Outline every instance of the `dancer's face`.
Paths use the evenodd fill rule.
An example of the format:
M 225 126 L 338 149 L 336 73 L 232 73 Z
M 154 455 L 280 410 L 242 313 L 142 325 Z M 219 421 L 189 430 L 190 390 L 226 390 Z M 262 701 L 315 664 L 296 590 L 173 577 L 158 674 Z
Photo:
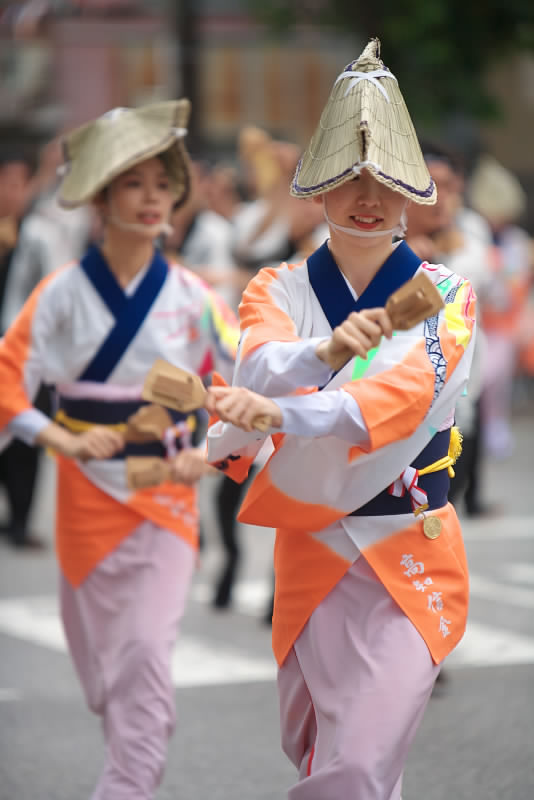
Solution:
M 403 211 L 407 203 L 406 198 L 375 179 L 367 169 L 363 169 L 354 179 L 324 194 L 328 215 L 333 222 L 339 225 L 361 231 L 375 231 L 386 230 L 396 227 L 399 223 Z M 322 197 L 317 197 L 318 201 L 322 202 Z
M 437 160 L 428 162 L 429 172 L 436 185 L 437 191 L 437 202 L 433 205 L 410 204 L 408 211 L 408 236 L 431 236 L 449 228 L 452 224 L 457 210 L 461 203 L 461 198 L 459 194 L 459 181 L 452 168 L 445 162 Z
M 148 238 L 153 238 L 155 231 L 159 232 L 162 224 L 168 221 L 173 203 L 175 198 L 172 192 L 169 178 L 162 160 L 157 157 L 152 157 L 116 177 L 110 185 L 106 194 L 106 203 L 109 216 L 129 225 L 136 225 L 138 233 L 142 235 L 144 230 Z

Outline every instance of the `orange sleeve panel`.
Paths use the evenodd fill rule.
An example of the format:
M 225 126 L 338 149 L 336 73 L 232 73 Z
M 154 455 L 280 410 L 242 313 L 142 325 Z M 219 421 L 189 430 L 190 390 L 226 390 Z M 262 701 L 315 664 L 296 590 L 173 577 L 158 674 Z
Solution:
M 406 356 L 401 362 L 390 369 L 373 376 L 348 383 L 342 387 L 356 399 L 369 431 L 371 451 L 412 435 L 423 421 L 433 402 L 435 383 L 435 373 L 427 353 L 424 338 Z M 446 382 L 451 377 L 471 338 L 474 326 L 476 297 L 470 285 L 466 280 L 457 292 L 454 301 L 447 304 L 439 330 L 440 347 L 447 363 Z M 352 449 L 351 460 L 363 452 L 360 447 Z
M 244 334 L 243 339 L 242 356 L 245 357 L 258 347 L 267 342 L 274 341 L 282 342 L 299 340 L 296 330 L 295 324 L 289 315 L 277 305 L 273 296 L 273 290 L 278 280 L 276 268 L 264 268 L 251 280 L 243 294 L 239 310 L 241 329 Z
M 32 324 L 41 293 L 45 286 L 57 273 L 53 273 L 39 283 L 28 299 L 14 322 L 0 341 L 0 408 L 0 430 L 6 427 L 13 418 L 23 412 L 32 408 L 32 404 L 26 393 L 24 386 L 24 367 L 30 355 L 32 340 Z
M 421 424 L 431 405 L 434 393 L 434 370 L 426 352 L 425 341 L 421 340 L 397 365 L 374 376 L 347 383 L 342 388 L 354 397 L 358 404 L 369 432 L 370 445 L 369 452 L 410 436 L 414 433 Z

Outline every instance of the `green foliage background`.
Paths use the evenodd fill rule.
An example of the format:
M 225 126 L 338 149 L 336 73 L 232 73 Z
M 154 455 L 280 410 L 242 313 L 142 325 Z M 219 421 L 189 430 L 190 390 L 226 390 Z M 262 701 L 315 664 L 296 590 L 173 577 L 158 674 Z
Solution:
M 296 0 L 243 0 L 244 5 L 275 33 L 280 34 L 290 31 L 300 24 L 329 27 L 347 34 L 353 32 L 358 46 L 372 36 L 381 38 L 383 61 L 396 75 L 413 116 L 424 122 L 431 123 L 451 113 L 463 113 L 482 120 L 499 117 L 499 106 L 487 90 L 484 79 L 490 66 L 516 52 L 527 50 L 534 52 L 534 0 L 366 0 Z

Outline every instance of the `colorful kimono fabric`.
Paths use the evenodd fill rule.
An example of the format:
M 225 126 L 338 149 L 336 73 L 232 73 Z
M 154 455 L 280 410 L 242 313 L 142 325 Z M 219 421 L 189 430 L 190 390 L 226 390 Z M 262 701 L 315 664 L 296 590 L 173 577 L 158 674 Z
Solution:
M 280 433 L 272 436 L 274 451 L 248 491 L 239 518 L 248 523 L 277 527 L 275 558 L 277 598 L 273 623 L 273 644 L 278 663 L 282 663 L 309 616 L 361 552 L 365 556 L 390 593 L 422 634 L 436 663 L 442 660 L 464 634 L 467 607 L 467 573 L 460 529 L 453 508 L 445 502 L 431 513 L 442 521 L 441 535 L 432 541 L 423 535 L 423 522 L 400 502 L 398 513 L 373 501 L 371 509 L 362 515 L 357 512 L 387 490 L 432 441 L 438 432 L 450 429 L 456 400 L 465 389 L 472 355 L 475 299 L 470 284 L 444 267 L 424 263 L 417 267 L 427 273 L 442 295 L 446 307 L 438 314 L 406 332 L 396 332 L 391 340 L 384 339 L 366 360 L 355 358 L 322 385 L 322 392 L 346 392 L 355 400 L 369 439 L 357 445 L 337 436 L 313 436 L 313 418 L 306 436 Z M 310 282 L 308 262 L 262 270 L 246 289 L 240 309 L 242 333 L 234 382 L 270 396 L 282 395 L 279 375 L 273 377 L 276 362 L 283 363 L 284 346 L 295 348 L 296 341 L 330 336 L 332 328 Z M 218 422 L 209 429 L 209 459 L 230 474 L 242 480 L 262 441 L 257 433 L 248 434 Z M 391 290 L 392 272 L 413 260 L 413 253 L 404 245 L 389 258 L 373 283 L 373 304 L 383 306 Z M 303 371 L 295 370 L 292 392 L 313 392 L 311 367 L 307 369 L 308 382 L 302 383 Z M 325 270 L 338 270 L 326 246 L 318 251 Z M 293 375 L 283 375 L 287 386 Z M 317 358 L 317 373 L 324 366 Z
M 37 412 L 32 407 L 32 400 L 41 381 L 55 387 L 63 414 L 94 423 L 115 426 L 141 405 L 142 383 L 155 359 L 159 357 L 205 377 L 215 367 L 229 378 L 238 338 L 237 323 L 231 311 L 201 280 L 179 265 L 168 265 L 157 252 L 150 266 L 137 275 L 123 293 L 98 250 L 92 248 L 81 263 L 71 263 L 40 283 L 0 344 L 0 383 L 11 388 L 0 397 L 0 427 L 15 436 L 25 426 L 31 431 Z M 78 586 L 92 569 L 145 519 L 170 530 L 195 547 L 197 540 L 196 492 L 193 488 L 168 482 L 154 488 L 132 491 L 127 487 L 124 459 L 127 450 L 112 459 L 77 462 L 58 456 L 57 550 L 62 571 L 72 586 Z M 72 410 L 84 408 L 83 414 Z

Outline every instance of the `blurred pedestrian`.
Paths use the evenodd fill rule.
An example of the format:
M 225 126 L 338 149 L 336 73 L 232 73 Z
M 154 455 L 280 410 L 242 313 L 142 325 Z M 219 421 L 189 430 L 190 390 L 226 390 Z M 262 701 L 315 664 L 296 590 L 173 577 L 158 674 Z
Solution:
M 232 252 L 233 231 L 231 223 L 225 218 L 208 207 L 208 197 L 210 176 L 208 167 L 201 162 L 192 162 L 191 171 L 191 190 L 187 202 L 173 211 L 170 222 L 172 230 L 165 236 L 165 249 L 172 254 L 177 254 L 181 261 L 210 285 L 231 307 L 236 309 L 240 298 L 235 275 L 236 265 Z
M 297 253 L 316 249 L 308 243 L 319 226 L 323 231 L 324 219 L 321 210 L 311 203 L 304 204 L 288 194 L 287 188 L 299 160 L 300 150 L 294 143 L 274 140 L 261 130 L 246 128 L 241 133 L 241 157 L 248 169 L 249 181 L 256 193 L 255 198 L 241 207 L 234 217 L 234 254 L 239 264 L 248 271 L 248 280 L 261 268 L 289 259 Z
M 33 187 L 34 160 L 26 153 L 13 148 L 13 152 L 6 150 L 0 157 L 0 335 L 5 329 L 5 308 L 8 301 L 9 287 L 16 269 L 16 256 L 20 242 L 21 228 L 25 214 L 32 201 Z M 8 518 L 0 524 L 0 532 L 6 536 L 8 542 L 18 549 L 31 550 L 43 549 L 45 542 L 29 531 L 28 527 L 37 475 L 39 454 L 37 449 L 30 447 L 22 441 L 14 441 L 0 452 L 0 482 L 6 491 Z
M 464 181 L 460 159 L 452 152 L 434 143 L 424 142 L 422 146 L 423 156 L 439 193 L 435 206 L 410 205 L 407 212 L 406 241 L 419 256 L 435 263 L 442 263 L 454 272 L 469 280 L 479 299 L 484 296 L 491 281 L 490 262 L 491 232 L 485 220 L 473 210 L 466 208 L 463 201 Z M 484 366 L 487 355 L 487 346 L 480 320 L 478 320 L 477 333 L 467 392 L 456 401 L 455 420 L 462 434 L 462 452 L 456 463 L 448 499 L 457 506 L 462 498 L 468 516 L 484 516 L 494 512 L 494 508 L 482 499 L 483 457 L 480 403 Z
M 239 282 L 236 276 L 237 268 L 232 252 L 233 230 L 229 220 L 209 207 L 209 188 L 211 184 L 211 176 L 208 166 L 199 160 L 191 164 L 191 189 L 186 203 L 180 204 L 171 215 L 171 228 L 165 237 L 164 246 L 166 251 L 171 258 L 177 258 L 205 281 L 236 311 L 241 294 Z M 227 515 L 227 507 L 218 500 L 221 490 L 219 485 L 216 491 L 217 516 L 220 523 L 226 558 L 232 560 L 232 554 L 228 548 L 225 530 L 234 523 L 236 509 L 232 507 L 231 520 Z M 198 410 L 197 415 L 197 430 L 195 434 L 195 443 L 200 444 L 205 438 L 208 420 L 208 416 L 204 410 Z M 205 545 L 204 525 L 201 521 L 201 547 Z M 224 483 L 223 477 L 218 483 Z
M 532 278 L 532 247 L 530 238 L 519 222 L 526 208 L 526 195 L 516 176 L 489 155 L 484 155 L 479 161 L 471 177 L 469 188 L 469 200 L 472 208 L 484 217 L 491 227 L 493 241 L 488 268 L 491 280 L 482 304 L 482 319 L 491 358 L 487 359 L 483 381 L 482 404 L 483 436 L 485 447 L 490 454 L 498 458 L 505 458 L 511 454 L 513 447 L 511 423 L 513 383 L 517 372 L 522 338 L 522 325 Z
M 258 128 L 247 126 L 240 132 L 239 149 L 248 185 L 255 198 L 248 202 L 243 202 L 234 216 L 234 253 L 244 279 L 242 289 L 261 267 L 278 263 L 282 260 L 302 260 L 324 241 L 327 234 L 321 209 L 312 203 L 303 203 L 288 194 L 287 188 L 297 164 L 300 151 L 293 143 L 273 140 L 266 132 Z M 253 466 L 246 480 L 239 484 L 224 475 L 216 496 L 216 504 L 226 561 L 216 579 L 213 600 L 214 607 L 220 609 L 228 608 L 232 605 L 234 589 L 243 557 L 237 518 L 239 508 L 256 470 Z M 271 624 L 274 599 L 272 595 L 262 616 L 265 622 Z
M 91 237 L 93 217 L 91 207 L 85 206 L 75 209 L 63 209 L 57 201 L 59 179 L 57 171 L 62 162 L 62 158 L 59 139 L 54 139 L 42 149 L 36 174 L 33 180 L 34 194 L 31 207 L 22 221 L 9 275 L 7 279 L 2 314 L 2 329 L 6 329 L 12 324 L 24 303 L 39 281 L 64 264 L 81 258 Z
M 231 223 L 242 204 L 243 199 L 241 195 L 237 170 L 233 167 L 224 163 L 213 166 L 210 172 L 207 188 L 207 204 L 210 209 L 226 219 Z
M 157 357 L 201 375 L 212 364 L 229 376 L 238 333 L 232 313 L 191 271 L 166 261 L 152 244 L 166 227 L 173 203 L 186 200 L 189 184 L 188 158 L 183 144 L 190 102 L 179 100 L 133 109 L 115 109 L 70 134 L 65 140 L 66 174 L 60 190 L 61 203 L 69 209 L 93 202 L 103 221 L 103 242 L 39 283 L 0 345 L 0 382 L 11 389 L 0 395 L 0 424 L 9 434 L 55 450 L 58 470 L 56 545 L 60 569 L 61 615 L 70 653 L 91 709 L 102 718 L 106 745 L 106 762 L 92 800 L 152 800 L 161 779 L 175 718 L 171 658 L 194 567 L 197 539 L 196 483 L 207 470 L 203 450 L 190 447 L 190 417 L 172 412 L 173 424 L 153 440 L 135 444 L 125 444 L 125 421 L 142 407 L 141 390 L 146 375 Z M 133 489 L 127 486 L 125 456 L 167 456 L 171 479 L 151 488 Z M 54 422 L 31 406 L 40 380 L 55 385 L 59 408 Z
M 290 190 L 296 198 L 313 197 L 328 221 L 330 238 L 303 263 L 261 270 L 246 289 L 240 309 L 241 335 L 233 387 L 211 387 L 211 409 L 221 418 L 208 431 L 209 461 L 240 480 L 266 436 L 253 427 L 256 416 L 271 416 L 274 453 L 249 490 L 241 512 L 242 521 L 278 527 L 275 546 L 276 587 L 273 624 L 273 647 L 277 661 L 283 749 L 298 770 L 298 782 L 288 793 L 291 800 L 348 800 L 400 800 L 403 768 L 442 661 L 464 635 L 468 594 L 467 568 L 460 527 L 453 506 L 447 502 L 453 409 L 467 382 L 472 351 L 474 296 L 469 283 L 444 267 L 423 263 L 403 241 L 394 245 L 391 238 L 402 231 L 407 202 L 433 205 L 437 196 L 395 77 L 379 58 L 379 42 L 372 39 L 360 57 L 345 68 L 336 81 L 313 138 L 297 168 Z M 442 296 L 446 309 L 406 331 L 393 331 L 390 317 L 383 307 L 389 295 L 417 273 L 426 274 Z
M 81 257 L 89 240 L 91 217 L 90 209 L 86 207 L 69 211 L 58 206 L 56 193 L 58 184 L 57 168 L 62 161 L 59 141 L 55 139 L 42 149 L 36 170 L 31 180 L 31 198 L 19 228 L 17 240 L 5 279 L 5 288 L 0 306 L 0 328 L 5 331 L 13 322 L 36 285 L 59 265 Z M 7 527 L 10 539 L 19 548 L 43 549 L 45 542 L 28 531 L 28 520 L 31 514 L 43 449 L 27 445 L 24 441 L 16 440 L 0 454 L 0 463 L 12 509 L 11 520 Z M 33 405 L 47 415 L 51 410 L 51 397 L 47 387 L 40 386 Z

